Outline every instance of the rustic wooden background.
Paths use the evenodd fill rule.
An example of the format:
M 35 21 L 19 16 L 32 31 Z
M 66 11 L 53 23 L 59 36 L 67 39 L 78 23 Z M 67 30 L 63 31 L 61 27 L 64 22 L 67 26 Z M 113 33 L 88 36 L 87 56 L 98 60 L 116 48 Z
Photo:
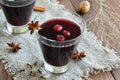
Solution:
M 120 12 L 120 8 L 119 3 L 120 5 L 120 0 L 102 0 L 103 2 L 102 12 L 99 10 L 101 10 L 100 5 L 96 3 L 96 0 L 89 0 L 91 5 L 90 11 L 86 14 L 83 15 L 79 14 L 86 20 L 87 24 L 89 30 L 94 32 L 98 37 L 99 39 L 103 40 L 103 45 L 107 46 L 107 47 L 115 49 L 118 53 L 117 55 L 120 55 L 120 35 L 119 37 L 120 33 L 120 15 L 119 17 Z M 94 75 L 93 75 L 89 78 L 92 78 L 94 80 L 120 80 L 120 69 L 113 69 L 112 71 L 108 72 L 102 72 L 98 74 Z M 61 5 L 62 4 L 65 5 L 65 8 L 69 9 L 78 13 L 78 6 L 79 2 L 84 1 L 82 0 L 59 0 Z M 0 80 L 12 80 L 10 76 L 7 73 L 4 68 L 2 63 L 0 61 Z M 100 12 L 102 13 L 100 14 L 98 19 L 96 20 L 94 20 L 97 14 L 101 13 Z M 99 1 L 101 0 L 97 0 Z

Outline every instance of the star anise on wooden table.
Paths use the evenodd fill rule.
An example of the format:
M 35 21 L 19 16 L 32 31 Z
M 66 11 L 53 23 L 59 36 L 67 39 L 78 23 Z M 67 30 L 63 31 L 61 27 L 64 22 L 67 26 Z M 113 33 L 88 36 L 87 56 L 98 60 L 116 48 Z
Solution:
M 17 52 L 20 48 L 21 50 L 20 43 L 15 43 L 11 42 L 13 43 L 7 43 L 8 46 L 11 47 L 12 52 Z
M 32 22 L 28 24 L 29 27 L 28 28 L 30 31 L 31 36 L 36 28 L 37 31 L 38 30 L 42 29 L 41 28 L 40 25 L 38 21 L 34 22 L 35 21 L 30 21 Z
M 76 50 L 72 57 L 72 59 L 76 60 L 76 61 L 80 60 L 86 56 L 84 51 L 77 52 L 79 51 L 77 50 Z

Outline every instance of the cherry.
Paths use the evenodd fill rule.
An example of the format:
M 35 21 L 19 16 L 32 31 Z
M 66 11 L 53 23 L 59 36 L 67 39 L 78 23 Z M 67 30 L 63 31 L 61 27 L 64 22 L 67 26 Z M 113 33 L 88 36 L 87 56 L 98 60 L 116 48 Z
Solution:
M 65 30 L 63 32 L 64 37 L 65 36 L 70 36 L 71 34 L 69 31 Z
M 62 31 L 63 27 L 61 25 L 57 24 L 58 25 L 53 26 L 53 30 L 57 32 L 58 32 Z
M 62 35 L 57 35 L 56 39 L 58 40 L 56 41 L 64 41 L 65 39 L 66 38 Z

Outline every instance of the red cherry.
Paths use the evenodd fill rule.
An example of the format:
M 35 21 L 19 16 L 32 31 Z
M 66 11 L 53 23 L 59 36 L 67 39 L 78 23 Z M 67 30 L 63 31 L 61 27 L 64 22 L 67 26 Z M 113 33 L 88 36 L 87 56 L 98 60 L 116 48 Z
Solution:
M 63 27 L 61 25 L 57 24 L 58 25 L 53 26 L 53 30 L 57 32 L 58 32 L 62 31 Z
M 56 39 L 58 40 L 56 41 L 65 41 L 65 37 L 62 35 L 57 35 Z
M 65 30 L 63 32 L 64 37 L 65 36 L 70 36 L 71 34 L 69 31 Z

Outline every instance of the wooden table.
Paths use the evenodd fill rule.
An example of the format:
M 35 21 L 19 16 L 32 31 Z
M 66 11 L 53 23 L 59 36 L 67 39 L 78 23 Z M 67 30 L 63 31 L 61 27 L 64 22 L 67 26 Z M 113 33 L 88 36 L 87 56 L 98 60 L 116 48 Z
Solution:
M 104 6 L 102 9 L 103 9 L 103 15 L 100 15 L 99 19 L 103 18 L 101 19 L 104 21 L 99 21 L 98 22 L 97 25 L 92 25 L 97 22 L 97 21 L 93 21 L 93 24 L 91 21 L 94 19 L 96 14 L 99 13 L 100 8 L 98 4 L 93 0 L 89 0 L 91 5 L 90 11 L 86 14 L 82 15 L 81 16 L 86 20 L 87 24 L 89 30 L 94 32 L 98 37 L 99 39 L 103 40 L 103 45 L 107 46 L 107 47 L 115 49 L 118 53 L 119 56 L 120 54 L 120 38 L 119 33 L 120 35 L 120 16 L 117 15 L 120 14 L 120 8 L 119 3 L 120 5 L 120 0 L 105 0 L 105 2 L 104 3 L 108 5 L 110 8 Z M 120 80 L 120 69 L 113 69 L 112 71 L 108 72 L 100 72 L 100 73 L 96 75 L 92 75 L 91 78 L 94 80 Z M 76 12 L 78 12 L 78 6 L 79 2 L 84 1 L 82 0 L 59 0 L 61 5 L 62 4 L 65 5 L 66 8 Z M 11 78 L 6 72 L 1 62 L 0 63 L 0 80 L 12 80 Z M 112 17 L 115 16 L 115 18 Z M 91 22 L 91 24 L 89 24 L 90 22 Z

